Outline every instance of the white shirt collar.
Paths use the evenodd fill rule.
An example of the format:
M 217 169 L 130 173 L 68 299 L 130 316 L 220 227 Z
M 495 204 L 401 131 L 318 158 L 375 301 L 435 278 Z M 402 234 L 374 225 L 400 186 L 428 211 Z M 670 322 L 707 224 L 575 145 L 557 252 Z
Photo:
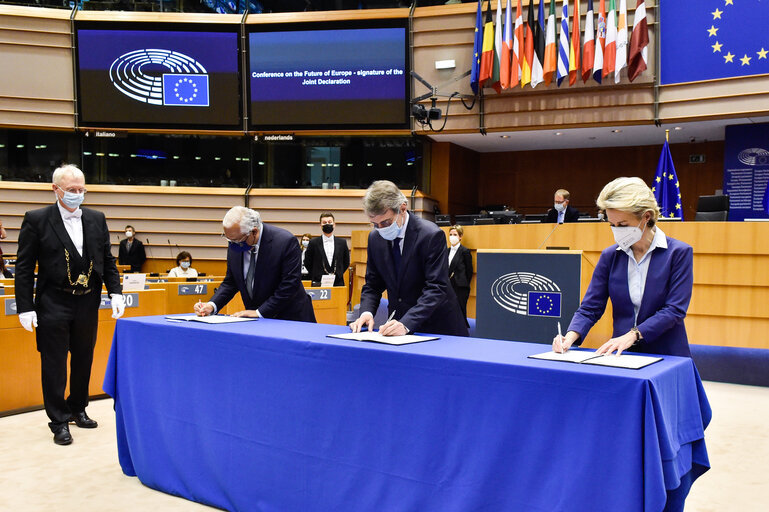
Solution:
M 400 229 L 397 238 L 405 238 L 405 235 L 409 219 L 409 214 L 407 209 L 405 213 L 405 218 L 403 226 Z
M 82 211 L 79 207 L 73 212 L 68 211 L 67 209 L 63 207 L 61 203 L 57 199 L 56 203 L 57 205 L 63 220 L 81 219 L 82 215 Z
M 323 239 L 323 243 L 332 243 L 334 239 L 334 235 L 332 233 L 330 236 L 326 236 L 325 234 L 322 235 Z
M 661 229 L 657 224 L 655 232 L 653 239 L 648 250 L 644 255 L 644 257 L 652 252 L 655 248 L 667 249 L 667 242 L 665 233 Z M 624 251 L 629 257 L 634 258 L 632 247 Z M 618 246 L 616 250 L 621 251 L 621 247 Z

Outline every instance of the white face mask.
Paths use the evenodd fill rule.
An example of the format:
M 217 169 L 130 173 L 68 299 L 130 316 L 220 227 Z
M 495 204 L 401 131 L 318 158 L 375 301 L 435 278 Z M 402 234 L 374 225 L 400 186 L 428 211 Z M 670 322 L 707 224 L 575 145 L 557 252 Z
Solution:
M 645 225 L 643 230 L 639 227 L 646 222 L 642 219 L 641 223 L 636 227 L 628 226 L 623 226 L 619 227 L 615 226 L 611 226 L 612 231 L 616 242 L 623 251 L 627 251 L 630 247 L 639 241 L 642 237 L 645 230 Z
M 391 241 L 398 237 L 400 233 L 401 228 L 397 222 L 400 212 L 394 218 L 392 223 L 388 226 L 384 228 L 376 228 L 378 233 L 386 240 Z
M 57 186 L 63 192 L 63 196 L 60 198 L 56 196 L 60 200 L 62 204 L 71 209 L 77 209 L 84 201 L 84 193 L 76 193 L 65 191 Z
M 456 235 L 450 235 L 449 238 L 450 243 L 453 247 L 454 246 L 458 244 L 460 240 L 458 236 Z
M 126 237 L 129 238 L 133 237 L 133 232 L 129 230 L 128 229 L 125 233 Z
M 554 207 L 556 211 L 561 212 L 565 210 L 566 208 L 566 204 L 564 203 L 554 203 Z
M 307 240 L 302 240 L 301 244 L 304 248 L 308 247 L 309 241 Z
M 181 261 L 180 264 L 181 268 L 186 269 L 187 269 L 190 267 L 191 263 L 190 261 Z

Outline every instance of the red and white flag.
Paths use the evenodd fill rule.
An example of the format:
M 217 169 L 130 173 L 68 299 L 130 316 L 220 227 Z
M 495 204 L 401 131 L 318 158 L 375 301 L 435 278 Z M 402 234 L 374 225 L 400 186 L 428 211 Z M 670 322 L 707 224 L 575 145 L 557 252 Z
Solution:
M 645 5 L 645 0 L 637 0 L 637 4 L 634 16 L 633 30 L 631 35 L 629 61 L 628 68 L 628 77 L 631 82 L 647 68 L 647 53 L 649 41 Z
M 594 21 L 593 0 L 588 0 L 588 10 L 586 14 L 585 25 L 585 37 L 583 46 L 582 67 L 582 78 L 584 83 L 586 83 L 590 76 L 592 71 L 595 55 Z

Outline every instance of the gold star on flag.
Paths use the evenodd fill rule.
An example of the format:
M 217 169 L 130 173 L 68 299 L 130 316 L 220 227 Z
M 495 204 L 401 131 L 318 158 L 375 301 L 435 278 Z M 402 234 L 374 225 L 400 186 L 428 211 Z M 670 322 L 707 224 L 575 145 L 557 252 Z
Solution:
M 656 187 L 652 187 L 652 189 L 651 189 L 654 194 L 656 191 Z
M 657 176 L 656 178 L 656 182 L 658 183 L 661 182 L 661 177 Z
M 680 199 L 681 199 L 681 195 L 679 192 L 678 197 Z
M 733 5 L 733 0 L 725 0 L 725 6 L 729 5 Z
M 714 12 L 710 13 L 713 15 L 713 19 L 721 19 L 721 13 L 722 15 L 723 11 L 721 11 L 717 8 Z
M 717 41 L 716 42 L 714 45 L 711 45 L 714 53 L 717 52 L 721 52 L 721 49 L 723 45 Z
M 674 218 L 675 216 L 673 212 L 672 211 L 669 215 L 670 218 Z
M 740 59 L 742 63 L 741 65 L 743 66 L 747 65 L 751 65 L 750 64 L 751 57 L 749 57 L 745 54 L 743 58 Z
M 675 188 L 680 188 L 680 183 L 678 180 L 675 185 L 677 187 Z
M 669 176 L 668 174 L 668 179 L 672 181 L 674 177 L 671 173 Z
M 726 56 L 724 56 L 725 60 L 725 63 L 732 63 L 735 56 L 729 52 L 728 52 Z
M 662 176 L 664 177 L 667 177 L 667 173 L 665 172 L 664 171 Z
M 675 205 L 676 210 L 680 210 L 681 209 L 681 205 L 680 204 L 676 204 L 676 207 Z
M 762 47 L 760 51 L 757 52 L 758 56 L 759 54 L 759 59 L 766 59 L 767 57 L 767 53 L 769 53 L 769 52 Z
M 717 34 L 718 28 L 717 28 L 712 25 L 711 25 L 710 29 L 707 29 L 708 33 L 709 33 L 709 37 L 718 35 Z

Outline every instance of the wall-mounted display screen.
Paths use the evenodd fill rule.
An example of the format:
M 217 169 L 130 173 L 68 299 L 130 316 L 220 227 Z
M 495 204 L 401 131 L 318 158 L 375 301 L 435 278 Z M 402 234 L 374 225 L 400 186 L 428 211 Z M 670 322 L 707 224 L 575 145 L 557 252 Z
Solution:
M 205 26 L 205 30 L 185 24 L 157 24 L 80 22 L 76 24 L 78 96 L 79 125 L 98 127 L 141 127 L 207 129 L 242 129 L 239 63 L 239 26 Z
M 253 26 L 249 28 L 249 126 L 254 129 L 366 129 L 379 128 L 408 129 L 409 68 L 408 49 L 408 33 L 406 20 L 380 20 L 375 22 L 336 23 Z

